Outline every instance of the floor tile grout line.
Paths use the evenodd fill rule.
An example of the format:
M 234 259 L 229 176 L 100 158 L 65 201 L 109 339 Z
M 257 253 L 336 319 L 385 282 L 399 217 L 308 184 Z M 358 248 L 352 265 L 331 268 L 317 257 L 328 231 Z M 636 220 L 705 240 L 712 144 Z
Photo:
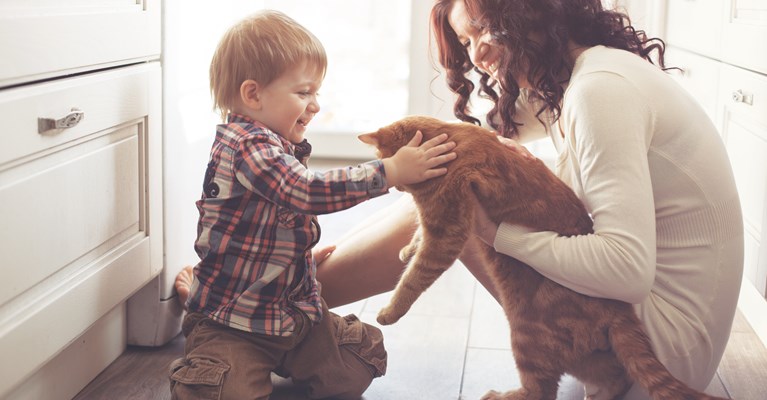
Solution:
M 732 399 L 732 395 L 730 392 L 730 390 L 723 379 L 722 378 L 720 373 L 718 369 L 717 370 L 714 376 L 719 382 L 721 386 L 724 390 L 726 394 L 728 399 Z
M 463 399 L 463 389 L 467 365 L 468 355 L 469 349 L 472 347 L 470 346 L 471 340 L 471 336 L 473 321 L 474 307 L 476 303 L 477 293 L 477 287 L 478 283 L 474 282 L 472 289 L 471 301 L 471 305 L 468 317 L 466 344 L 465 346 L 464 353 L 462 369 L 461 374 L 461 380 L 459 386 L 458 400 Z

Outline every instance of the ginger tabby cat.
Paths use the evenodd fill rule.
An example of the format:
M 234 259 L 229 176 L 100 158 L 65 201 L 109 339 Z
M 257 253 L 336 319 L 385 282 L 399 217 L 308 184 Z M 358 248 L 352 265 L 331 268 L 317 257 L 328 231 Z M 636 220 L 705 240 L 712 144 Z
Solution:
M 420 223 L 412 241 L 401 251 L 400 256 L 408 264 L 390 302 L 378 315 L 378 322 L 387 325 L 397 322 L 408 310 L 421 293 L 455 262 L 472 232 L 474 214 L 471 196 L 475 196 L 493 221 L 503 221 L 569 236 L 592 233 L 592 220 L 576 195 L 539 160 L 527 158 L 508 149 L 489 130 L 467 123 L 448 123 L 429 117 L 414 116 L 403 119 L 372 133 L 360 135 L 360 140 L 377 147 L 379 157 L 389 157 L 410 141 L 417 130 L 422 131 L 425 140 L 446 132 L 456 144 L 457 159 L 449 163 L 447 175 L 398 189 L 411 193 L 417 206 Z M 512 332 L 512 349 L 523 387 L 506 393 L 488 392 L 482 399 L 555 399 L 561 374 L 569 373 L 580 380 L 601 387 L 600 399 L 621 399 L 635 380 L 648 391 L 653 399 L 719 399 L 691 389 L 671 375 L 657 359 L 631 305 L 620 301 L 594 298 L 577 293 L 546 278 L 526 265 L 485 245 L 486 266 L 495 285 Z

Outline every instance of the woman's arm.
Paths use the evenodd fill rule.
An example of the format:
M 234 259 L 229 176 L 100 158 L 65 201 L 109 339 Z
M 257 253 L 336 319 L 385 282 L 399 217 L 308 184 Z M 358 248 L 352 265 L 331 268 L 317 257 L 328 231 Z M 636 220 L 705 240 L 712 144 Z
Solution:
M 494 232 L 494 226 L 480 226 L 478 233 L 484 240 L 492 243 L 497 250 L 527 263 L 552 280 L 581 293 L 593 296 L 617 299 L 633 303 L 641 302 L 649 293 L 655 274 L 655 211 L 647 157 L 654 120 L 650 106 L 630 84 L 617 75 L 601 73 L 584 77 L 569 89 L 563 112 L 563 126 L 566 131 L 565 151 L 570 152 L 567 160 L 574 175 L 571 180 L 584 191 L 579 194 L 594 220 L 595 234 L 571 237 L 562 237 L 553 232 L 530 232 L 528 228 L 502 223 Z

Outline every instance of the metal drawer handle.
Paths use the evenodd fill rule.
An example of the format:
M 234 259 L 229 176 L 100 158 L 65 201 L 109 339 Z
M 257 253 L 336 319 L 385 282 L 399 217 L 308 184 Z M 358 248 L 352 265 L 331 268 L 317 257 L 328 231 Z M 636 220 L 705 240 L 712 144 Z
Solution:
M 753 105 L 753 95 L 749 93 L 744 93 L 742 90 L 738 89 L 738 90 L 733 92 L 732 95 L 732 99 L 734 102 L 747 104 L 748 105 Z
M 38 133 L 42 134 L 52 130 L 65 129 L 71 128 L 77 125 L 84 117 L 84 112 L 77 108 L 72 108 L 70 113 L 60 119 L 46 118 L 38 118 Z

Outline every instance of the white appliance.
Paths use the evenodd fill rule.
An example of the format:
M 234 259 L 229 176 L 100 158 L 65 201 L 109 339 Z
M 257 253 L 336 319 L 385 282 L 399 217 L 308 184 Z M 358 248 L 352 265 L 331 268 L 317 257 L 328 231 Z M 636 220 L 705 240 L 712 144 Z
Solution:
M 173 287 L 176 275 L 186 265 L 194 265 L 198 260 L 193 247 L 196 234 L 198 215 L 195 203 L 200 197 L 202 182 L 216 125 L 221 121 L 212 111 L 208 85 L 208 66 L 214 49 L 223 31 L 237 18 L 241 17 L 244 7 L 230 7 L 190 5 L 178 0 L 163 1 L 163 133 L 163 172 L 164 266 L 160 275 L 135 294 L 127 303 L 128 344 L 144 346 L 162 346 L 180 333 L 183 310 L 178 301 Z

